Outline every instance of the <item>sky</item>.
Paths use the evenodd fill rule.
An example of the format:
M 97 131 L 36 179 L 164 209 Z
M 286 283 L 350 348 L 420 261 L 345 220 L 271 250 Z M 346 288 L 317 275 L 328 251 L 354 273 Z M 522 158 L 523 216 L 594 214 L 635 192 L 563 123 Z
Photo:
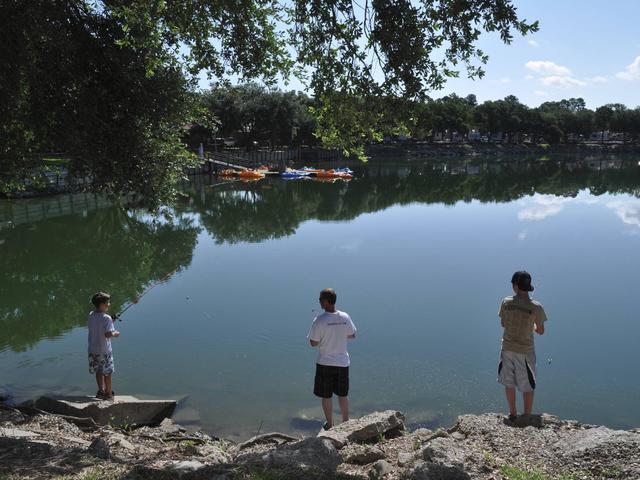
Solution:
M 478 45 L 490 55 L 485 78 L 477 82 L 462 78 L 451 80 L 441 94 L 456 93 L 463 96 L 474 92 L 480 101 L 496 100 L 512 93 L 528 106 L 537 106 L 543 102 L 581 96 L 592 109 L 607 103 L 622 103 L 630 107 L 640 106 L 640 0 L 611 0 L 607 2 L 591 0 L 515 0 L 521 18 L 540 21 L 540 30 L 534 34 L 515 38 L 511 45 L 504 45 L 496 35 L 485 35 Z
M 640 106 L 640 0 L 612 0 L 605 2 L 598 0 L 513 0 L 520 18 L 529 21 L 539 20 L 541 30 L 525 37 L 516 36 L 510 45 L 504 45 L 496 34 L 484 34 L 477 45 L 491 58 L 485 67 L 486 75 L 482 80 L 469 80 L 462 72 L 460 78 L 449 80 L 443 90 L 428 93 L 434 98 L 454 93 L 463 96 L 475 94 L 479 102 L 504 98 L 508 95 L 515 95 L 522 102 L 534 108 L 544 102 L 582 96 L 591 110 L 608 103 L 622 103 L 632 108 Z M 287 90 L 304 90 L 303 85 L 294 79 L 289 85 L 279 84 L 280 88 Z M 199 84 L 205 89 L 210 83 L 203 76 Z

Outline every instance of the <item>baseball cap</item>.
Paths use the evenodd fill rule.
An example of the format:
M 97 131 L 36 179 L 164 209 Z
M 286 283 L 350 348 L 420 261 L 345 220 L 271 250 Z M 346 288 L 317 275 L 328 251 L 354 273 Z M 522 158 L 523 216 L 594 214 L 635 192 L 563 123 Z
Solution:
M 524 271 L 516 271 L 513 275 L 511 280 L 512 284 L 516 284 L 520 290 L 527 291 L 533 291 L 534 287 L 531 284 L 531 276 L 528 272 Z

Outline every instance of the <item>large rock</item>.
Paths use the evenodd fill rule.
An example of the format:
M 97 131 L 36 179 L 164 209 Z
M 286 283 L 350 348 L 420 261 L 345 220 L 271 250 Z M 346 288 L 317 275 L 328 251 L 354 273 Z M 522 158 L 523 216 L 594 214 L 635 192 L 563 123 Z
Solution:
M 349 450 L 350 446 L 340 451 L 346 463 L 360 465 L 366 465 L 385 458 L 386 456 L 384 451 L 379 446 L 366 446 L 356 445 L 357 448 L 345 455 L 345 450 Z
M 414 480 L 466 480 L 479 477 L 473 476 L 472 478 L 469 473 L 481 468 L 482 459 L 478 458 L 474 458 L 474 455 L 458 441 L 451 437 L 438 437 L 429 442 L 427 446 L 421 451 L 421 457 L 408 472 L 407 478 Z
M 118 426 L 127 425 L 157 425 L 164 419 L 171 416 L 176 406 L 176 400 L 140 400 L 134 396 L 117 396 L 111 401 L 99 400 L 93 397 L 83 396 L 42 396 L 35 403 L 36 408 L 52 413 L 76 417 L 93 419 L 97 424 Z
M 334 445 L 327 439 L 314 437 L 279 446 L 265 454 L 245 454 L 236 458 L 236 462 L 242 464 L 289 471 L 296 471 L 317 470 L 327 472 L 335 471 L 342 460 Z
M 598 427 L 573 432 L 565 438 L 557 442 L 553 447 L 561 460 L 568 464 L 578 464 L 593 471 L 599 471 L 604 474 L 617 471 L 617 478 L 640 478 L 640 435 L 626 431 L 614 430 L 604 427 Z
M 375 412 L 356 419 L 353 419 L 333 427 L 329 430 L 320 432 L 317 437 L 330 439 L 339 449 L 349 442 L 365 442 L 374 440 L 389 433 L 404 430 L 404 415 L 398 411 L 390 410 L 382 412 Z
M 589 454 L 612 447 L 619 447 L 624 444 L 630 447 L 634 447 L 638 449 L 638 457 L 640 460 L 640 437 L 637 435 L 628 431 L 614 430 L 602 426 L 600 427 L 577 431 L 567 438 L 557 443 L 556 448 L 565 455 L 569 456 Z

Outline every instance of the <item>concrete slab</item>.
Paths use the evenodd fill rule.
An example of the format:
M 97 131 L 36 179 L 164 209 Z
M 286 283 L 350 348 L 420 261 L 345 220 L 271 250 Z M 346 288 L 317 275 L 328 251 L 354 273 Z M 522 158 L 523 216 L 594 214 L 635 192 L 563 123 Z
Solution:
M 17 438 L 30 438 L 39 437 L 38 433 L 12 428 L 6 428 L 0 427 L 0 436 L 6 437 Z
M 118 426 L 127 425 L 157 425 L 164 419 L 171 416 L 177 404 L 176 400 L 141 400 L 135 397 L 126 395 L 116 395 L 112 401 L 101 400 L 88 396 L 42 396 L 35 403 L 36 408 L 52 413 L 83 418 L 92 418 L 97 424 Z

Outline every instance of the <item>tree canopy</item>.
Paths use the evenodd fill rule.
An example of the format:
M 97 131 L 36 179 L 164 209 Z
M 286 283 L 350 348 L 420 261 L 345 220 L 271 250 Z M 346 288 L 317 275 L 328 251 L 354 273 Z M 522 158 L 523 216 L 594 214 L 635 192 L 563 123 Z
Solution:
M 268 84 L 295 75 L 303 81 L 320 105 L 314 110 L 321 139 L 327 146 L 353 149 L 375 134 L 377 125 L 402 112 L 388 109 L 388 102 L 370 101 L 382 97 L 417 99 L 463 72 L 473 78 L 481 77 L 488 56 L 475 45 L 482 32 L 495 32 L 508 44 L 515 34 L 525 34 L 538 29 L 537 23 L 519 19 L 511 0 L 367 1 L 363 4 L 342 0 L 248 0 L 230 1 L 198 0 L 183 2 L 160 0 L 4 0 L 0 5 L 1 58 L 0 85 L 0 190 L 10 190 L 32 171 L 40 153 L 57 149 L 70 157 L 70 169 L 93 180 L 94 187 L 111 192 L 139 191 L 152 203 L 171 199 L 177 178 L 192 159 L 180 141 L 182 125 L 195 119 L 205 122 L 193 99 L 196 74 L 205 69 L 215 80 L 259 78 Z

